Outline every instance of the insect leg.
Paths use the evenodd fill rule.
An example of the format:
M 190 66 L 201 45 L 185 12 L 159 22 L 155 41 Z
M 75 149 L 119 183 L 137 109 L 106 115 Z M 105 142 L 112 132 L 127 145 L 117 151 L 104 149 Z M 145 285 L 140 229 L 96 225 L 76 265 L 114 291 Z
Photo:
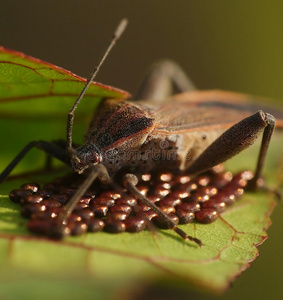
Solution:
M 141 84 L 135 99 L 139 100 L 146 99 L 154 100 L 158 102 L 164 100 L 169 96 L 173 94 L 173 90 L 176 93 L 195 90 L 196 88 L 195 86 L 185 73 L 180 67 L 180 66 L 173 62 L 168 60 L 164 60 L 157 63 L 150 68 Z
M 65 148 L 63 148 L 59 145 L 55 143 L 52 143 L 39 140 L 41 141 L 33 141 L 27 144 L 20 152 L 11 162 L 4 170 L 0 175 L 0 183 L 4 181 L 16 166 L 24 157 L 31 149 L 35 147 L 42 150 L 53 157 L 54 157 L 67 164 L 70 165 L 70 160 L 66 152 Z
M 179 235 L 184 239 L 188 239 L 196 243 L 200 246 L 202 246 L 202 242 L 198 239 L 187 235 L 184 231 L 177 227 L 175 223 L 165 214 L 153 203 L 142 194 L 140 192 L 136 187 L 136 185 L 138 181 L 137 177 L 133 174 L 126 174 L 123 179 L 124 186 L 126 187 L 129 192 L 135 195 L 155 212 L 156 212 L 161 219 L 168 224 L 171 229 L 172 229 Z
M 51 170 L 52 168 L 52 163 L 55 156 L 48 153 L 46 153 L 46 157 L 44 165 L 44 170 Z M 64 150 L 66 153 L 67 144 L 66 140 L 60 139 L 58 140 L 53 140 L 52 143 L 58 146 Z M 71 163 L 67 163 L 65 164 L 69 164 Z M 77 146 L 76 144 L 75 146 Z
M 262 111 L 258 111 L 258 112 L 244 119 L 236 124 L 226 131 L 217 139 L 190 165 L 186 171 L 189 174 L 197 174 L 202 172 L 229 159 L 250 146 L 256 140 L 258 133 L 262 130 L 264 130 L 260 151 L 255 172 L 255 174 L 250 186 L 251 189 L 256 189 L 257 185 L 257 182 L 261 175 L 264 162 L 269 144 L 275 125 L 275 120 L 273 116 Z
M 56 225 L 52 230 L 52 235 L 56 237 L 60 238 L 64 235 L 64 231 L 67 220 L 69 218 L 78 202 L 97 177 L 104 183 L 109 183 L 111 180 L 108 174 L 108 172 L 106 168 L 101 164 L 93 166 L 88 167 L 89 173 L 88 173 L 86 178 L 76 191 L 69 201 L 67 203 L 64 208 L 63 212 L 59 215 Z
M 65 206 L 64 208 L 64 212 L 59 216 L 59 223 L 62 224 L 66 221 L 71 214 L 79 200 L 82 197 L 93 182 L 99 175 L 100 170 L 99 166 L 96 166 L 89 168 L 90 172 L 83 183 L 82 183 L 68 202 Z

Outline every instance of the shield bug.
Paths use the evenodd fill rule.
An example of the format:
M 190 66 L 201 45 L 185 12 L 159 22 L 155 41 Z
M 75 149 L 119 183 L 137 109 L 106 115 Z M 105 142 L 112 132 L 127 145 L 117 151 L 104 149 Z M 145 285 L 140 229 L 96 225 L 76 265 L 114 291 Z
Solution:
M 67 129 L 67 142 L 32 141 L 22 150 L 0 175 L 0 182 L 4 180 L 30 149 L 35 147 L 71 166 L 75 172 L 85 175 L 85 179 L 73 195 L 57 218 L 54 229 L 57 235 L 61 235 L 64 229 L 64 225 L 78 202 L 96 178 L 105 183 L 112 184 L 118 191 L 123 189 L 113 180 L 116 173 L 123 169 L 132 170 L 136 173 L 143 173 L 158 169 L 166 169 L 174 173 L 182 173 L 194 176 L 207 170 L 227 160 L 248 147 L 255 141 L 259 133 L 263 130 L 263 137 L 254 177 L 250 182 L 249 187 L 254 190 L 258 187 L 258 180 L 261 176 L 263 166 L 267 150 L 275 125 L 275 118 L 270 114 L 258 109 L 256 105 L 247 103 L 251 98 L 241 94 L 219 91 L 197 91 L 193 84 L 176 64 L 169 61 L 160 62 L 151 69 L 143 82 L 135 100 L 104 99 L 95 112 L 85 135 L 84 144 L 78 147 L 73 145 L 72 136 L 72 130 L 75 110 L 82 99 L 88 87 L 95 77 L 101 65 L 111 49 L 126 27 L 127 21 L 123 19 L 115 33 L 111 42 L 99 64 L 90 77 L 81 93 L 68 114 Z M 176 225 L 174 221 L 144 195 L 136 186 L 138 179 L 136 175 L 129 173 L 123 177 L 123 184 L 129 193 L 134 195 L 152 209 L 167 226 L 172 229 L 183 238 L 193 241 L 199 245 L 203 243 L 198 239 L 188 235 Z M 176 95 L 169 91 L 174 87 Z M 283 123 L 280 119 L 278 125 L 282 127 Z

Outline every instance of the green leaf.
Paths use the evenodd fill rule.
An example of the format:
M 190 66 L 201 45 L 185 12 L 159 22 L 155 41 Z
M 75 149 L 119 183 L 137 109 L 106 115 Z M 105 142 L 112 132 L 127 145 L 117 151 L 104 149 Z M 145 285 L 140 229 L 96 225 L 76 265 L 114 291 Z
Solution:
M 86 80 L 61 68 L 26 55 L 22 53 L 0 47 L 0 126 L 1 154 L 6 155 L 8 160 L 12 159 L 22 147 L 32 140 L 37 140 L 41 139 L 48 140 L 65 139 L 66 133 L 66 124 L 67 114 L 84 86 Z M 82 132 L 84 132 L 95 108 L 103 98 L 118 98 L 123 99 L 129 97 L 128 93 L 115 88 L 97 83 L 92 83 L 86 93 L 76 112 L 74 130 L 74 142 L 78 143 L 82 142 Z M 24 168 L 32 163 L 35 169 L 37 166 L 36 162 L 40 159 L 25 159 Z M 0 162 L 0 169 L 4 168 L 6 164 L 2 159 Z
M 193 243 L 184 241 L 171 230 L 161 230 L 157 236 L 147 231 L 135 234 L 126 233 L 113 235 L 106 233 L 87 234 L 80 237 L 70 237 L 63 241 L 55 241 L 30 234 L 26 228 L 26 220 L 20 216 L 19 206 L 10 201 L 7 194 L 24 182 L 33 181 L 48 182 L 51 178 L 60 176 L 60 172 L 49 175 L 38 175 L 10 180 L 1 185 L 0 202 L 0 284 L 1 296 L 9 295 L 12 288 L 15 294 L 10 299 L 28 297 L 30 290 L 35 296 L 48 298 L 68 294 L 72 299 L 92 296 L 96 299 L 106 298 L 118 290 L 131 291 L 138 288 L 143 284 L 163 278 L 180 282 L 186 285 L 192 285 L 216 293 L 225 291 L 236 277 L 247 268 L 258 255 L 258 247 L 266 238 L 266 230 L 270 224 L 269 216 L 275 204 L 273 197 L 264 193 L 248 193 L 239 201 L 225 212 L 216 222 L 207 225 L 195 223 L 180 226 L 185 232 L 202 240 L 204 246 L 200 249 Z M 82 80 L 69 72 L 18 53 L 2 49 L 0 58 L 2 71 L 0 77 L 0 98 L 1 116 L 1 128 L 2 142 L 4 136 L 12 138 L 1 145 L 1 168 L 5 167 L 17 152 L 31 139 L 42 139 L 49 140 L 58 136 L 63 139 L 66 119 L 62 119 L 60 114 L 67 111 L 82 87 Z M 281 158 L 279 143 L 282 142 L 282 136 L 277 136 L 273 141 L 265 171 L 273 183 L 278 175 L 278 163 Z M 108 87 L 93 85 L 89 91 L 86 102 L 99 102 L 102 97 L 126 97 L 126 93 Z M 228 163 L 228 169 L 235 170 L 253 168 L 257 151 L 256 147 L 242 154 Z M 34 151 L 17 168 L 18 172 L 31 170 L 30 161 L 37 169 L 43 157 L 34 158 L 38 152 Z M 56 83 L 56 96 L 49 93 L 52 80 Z M 66 110 L 61 107 L 65 101 L 71 104 Z M 83 127 L 78 126 L 78 133 Z M 41 98 L 44 93 L 49 95 Z M 56 114 L 58 108 L 60 113 Z

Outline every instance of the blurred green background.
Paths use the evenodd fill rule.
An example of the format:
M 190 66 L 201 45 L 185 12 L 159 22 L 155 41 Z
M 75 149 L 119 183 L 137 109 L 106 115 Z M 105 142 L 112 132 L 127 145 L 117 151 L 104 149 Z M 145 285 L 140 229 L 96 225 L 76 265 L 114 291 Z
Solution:
M 12 0 L 0 0 L 0 45 L 17 50 L 62 67 L 82 76 L 87 77 L 100 58 L 115 27 L 121 18 L 126 17 L 130 20 L 129 27 L 103 67 L 96 80 L 135 93 L 143 74 L 147 67 L 155 61 L 164 58 L 169 58 L 179 63 L 200 89 L 217 88 L 242 92 L 277 99 L 282 106 L 283 92 L 282 80 L 283 76 L 283 41 L 282 37 L 283 25 L 283 2 L 279 0 L 220 1 L 162 0 L 54 0 L 44 1 L 28 0 L 24 1 Z M 283 213 L 282 203 L 275 210 L 272 219 L 274 224 L 268 232 L 270 239 L 260 247 L 260 257 L 253 263 L 251 268 L 235 281 L 232 288 L 221 298 L 228 299 L 277 299 L 283 296 L 282 281 L 282 232 L 279 222 Z M 202 295 L 183 288 L 171 286 L 167 283 L 165 288 L 159 285 L 145 288 L 143 293 L 130 299 L 170 299 L 174 298 L 211 299 L 215 297 Z

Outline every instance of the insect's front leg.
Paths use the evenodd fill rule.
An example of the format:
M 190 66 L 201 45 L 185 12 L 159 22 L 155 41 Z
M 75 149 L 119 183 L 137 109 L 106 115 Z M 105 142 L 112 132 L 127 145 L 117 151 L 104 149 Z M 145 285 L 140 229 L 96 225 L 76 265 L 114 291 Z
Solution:
M 188 239 L 196 243 L 200 246 L 202 246 L 202 242 L 198 239 L 194 237 L 188 235 L 182 230 L 158 207 L 143 195 L 136 187 L 136 186 L 138 182 L 138 178 L 133 174 L 126 174 L 123 179 L 123 183 L 127 190 L 134 195 L 145 204 L 151 208 L 161 219 L 163 221 L 168 224 L 168 227 L 172 229 L 179 235 L 184 239 Z
M 111 179 L 106 168 L 101 164 L 97 164 L 99 165 L 89 166 L 88 171 L 89 171 L 85 179 L 65 206 L 63 211 L 58 217 L 57 223 L 51 229 L 53 233 L 49 232 L 53 237 L 62 238 L 65 234 L 67 219 L 69 218 L 78 202 L 88 189 L 94 181 L 98 178 L 101 182 L 111 184 Z
M 37 148 L 43 150 L 43 151 L 51 156 L 56 158 L 68 165 L 70 165 L 70 159 L 68 155 L 67 156 L 65 147 L 62 147 L 62 143 L 60 142 L 56 143 L 58 142 L 50 143 L 52 142 L 43 141 L 39 140 L 41 141 L 33 141 L 27 144 L 20 152 L 11 162 L 4 170 L 0 175 L 0 183 L 4 181 L 9 175 L 12 171 L 17 165 L 32 148 Z
M 140 100 L 149 99 L 150 101 L 161 102 L 169 96 L 173 94 L 173 92 L 178 93 L 195 90 L 196 88 L 195 86 L 185 73 L 180 67 L 180 66 L 173 62 L 168 60 L 164 60 L 157 63 L 150 68 L 146 74 L 142 82 L 135 99 Z
M 69 201 L 68 202 L 64 209 L 64 213 L 60 215 L 60 221 L 63 222 L 69 217 L 74 209 L 80 198 L 84 195 L 87 190 L 97 177 L 104 183 L 109 183 L 110 179 L 107 171 L 103 165 L 97 165 L 95 166 L 89 167 L 89 172 L 86 177 L 86 178 Z
M 273 116 L 262 111 L 258 111 L 258 112 L 244 119 L 226 131 L 217 139 L 190 165 L 186 171 L 189 174 L 197 174 L 209 169 L 229 159 L 248 147 L 255 141 L 259 132 L 264 130 L 260 151 L 253 179 L 250 183 L 250 189 L 256 189 L 258 184 L 258 180 L 261 176 L 264 162 L 271 137 L 275 127 L 275 120 Z

